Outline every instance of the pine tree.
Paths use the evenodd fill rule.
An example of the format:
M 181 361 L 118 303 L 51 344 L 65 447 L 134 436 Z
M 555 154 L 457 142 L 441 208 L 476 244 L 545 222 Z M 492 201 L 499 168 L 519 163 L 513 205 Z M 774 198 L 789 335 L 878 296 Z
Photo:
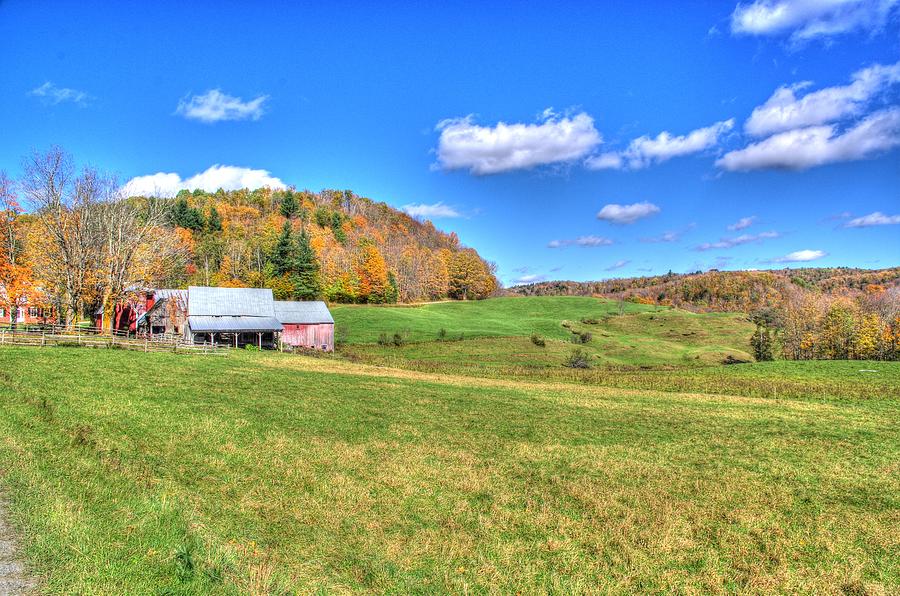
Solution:
M 294 245 L 291 225 L 289 221 L 285 221 L 282 231 L 270 256 L 270 261 L 272 264 L 276 275 L 284 275 L 291 272 L 293 268 L 293 264 Z
M 296 299 L 305 300 L 314 300 L 319 298 L 321 294 L 321 285 L 318 260 L 315 252 L 310 243 L 309 237 L 304 228 L 298 238 L 293 267 L 294 291 Z
M 208 231 L 213 232 L 219 232 L 223 230 L 222 224 L 222 220 L 220 215 L 215 207 L 211 207 L 209 215 L 206 221 L 206 227 Z
M 300 209 L 300 205 L 293 193 L 290 189 L 285 191 L 280 204 L 280 211 L 281 215 L 289 219 L 295 217 L 298 213 Z
M 389 304 L 397 304 L 399 297 L 399 289 L 397 279 L 393 272 L 388 271 L 388 286 L 385 293 L 385 302 Z

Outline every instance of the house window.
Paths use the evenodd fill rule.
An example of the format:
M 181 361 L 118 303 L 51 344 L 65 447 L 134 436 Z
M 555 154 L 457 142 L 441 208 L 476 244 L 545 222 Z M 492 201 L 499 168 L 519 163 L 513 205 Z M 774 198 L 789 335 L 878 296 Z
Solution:
M 0 308 L 0 317 L 4 317 L 6 313 L 4 308 Z
M 29 307 L 29 316 L 32 317 L 38 317 L 39 315 L 40 309 L 37 307 Z

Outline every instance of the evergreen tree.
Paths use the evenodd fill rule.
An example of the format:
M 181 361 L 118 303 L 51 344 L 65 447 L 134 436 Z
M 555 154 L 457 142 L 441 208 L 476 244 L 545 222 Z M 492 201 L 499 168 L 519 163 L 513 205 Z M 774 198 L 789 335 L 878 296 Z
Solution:
M 321 285 L 318 260 L 314 250 L 310 244 L 309 237 L 304 228 L 298 238 L 296 252 L 293 264 L 294 292 L 297 299 L 304 300 L 314 300 L 319 298 L 321 294 Z
M 206 227 L 208 231 L 213 232 L 218 232 L 222 231 L 222 220 L 220 215 L 214 205 L 210 210 L 210 212 L 206 222 Z
M 755 359 L 760 362 L 765 361 L 770 361 L 774 360 L 773 349 L 773 340 L 770 329 L 762 325 L 757 325 L 756 331 L 751 339 L 751 344 Z
M 280 235 L 276 244 L 271 253 L 270 260 L 273 266 L 276 275 L 284 275 L 291 272 L 293 268 L 293 260 L 294 247 L 292 229 L 291 225 L 289 221 L 285 221 Z
M 202 230 L 204 226 L 204 219 L 199 210 L 189 207 L 187 200 L 184 197 L 177 200 L 170 213 L 170 219 L 173 224 L 180 227 L 192 230 Z
M 397 279 L 393 272 L 388 271 L 388 286 L 385 293 L 385 302 L 389 304 L 397 304 L 399 297 L 399 289 Z
M 289 219 L 294 217 L 300 212 L 300 205 L 293 193 L 289 188 L 284 193 L 280 203 L 280 211 L 281 215 Z

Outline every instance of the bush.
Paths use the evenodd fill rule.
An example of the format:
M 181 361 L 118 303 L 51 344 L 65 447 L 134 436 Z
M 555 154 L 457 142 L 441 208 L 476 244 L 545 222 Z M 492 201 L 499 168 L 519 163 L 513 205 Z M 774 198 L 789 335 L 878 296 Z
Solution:
M 390 342 L 386 333 L 382 332 L 379 336 L 378 341 L 378 345 L 382 346 L 386 346 L 390 344 Z
M 581 323 L 585 324 L 594 325 L 599 324 L 599 320 L 594 318 L 581 318 Z
M 399 333 L 395 333 L 392 338 L 392 342 L 394 346 L 399 347 L 403 345 L 404 341 L 402 335 Z
M 438 335 L 437 333 L 438 341 L 445 341 L 447 338 L 447 334 L 448 336 L 446 329 L 442 328 L 438 331 Z
M 585 344 L 590 342 L 592 338 L 592 334 L 589 332 L 581 332 L 573 331 L 572 342 L 578 344 Z
M 579 348 L 575 348 L 563 363 L 564 366 L 576 369 L 587 369 L 592 368 L 591 357 L 589 353 Z
M 539 347 L 545 347 L 546 343 L 544 339 L 540 336 L 535 333 L 532 333 L 530 339 L 533 344 Z
M 246 344 L 243 348 L 247 351 L 254 351 L 259 350 L 257 346 L 253 344 Z

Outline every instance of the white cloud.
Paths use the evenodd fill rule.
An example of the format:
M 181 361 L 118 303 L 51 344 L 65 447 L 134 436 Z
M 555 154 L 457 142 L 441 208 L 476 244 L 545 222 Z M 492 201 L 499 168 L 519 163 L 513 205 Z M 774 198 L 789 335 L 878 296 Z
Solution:
M 440 218 L 452 218 L 461 217 L 460 213 L 453 208 L 441 202 L 431 204 L 408 204 L 403 206 L 402 210 L 412 217 L 429 219 Z
M 859 227 L 866 227 L 882 225 L 893 225 L 900 224 L 900 215 L 889 216 L 877 211 L 861 217 L 855 218 L 846 223 L 844 227 L 852 228 Z
M 750 216 L 741 218 L 735 223 L 727 226 L 727 229 L 731 231 L 737 231 L 745 229 L 749 227 L 756 221 L 757 217 L 755 216 Z
M 597 214 L 598 219 L 618 224 L 631 224 L 642 218 L 648 217 L 660 212 L 660 208 L 652 203 L 645 202 L 626 205 L 614 204 L 607 204 Z
M 900 62 L 886 66 L 877 64 L 861 70 L 852 75 L 852 81 L 849 85 L 830 87 L 808 93 L 798 99 L 797 92 L 810 86 L 811 82 L 804 82 L 789 86 L 780 87 L 763 105 L 756 107 L 745 124 L 745 131 L 754 136 L 764 136 L 775 133 L 798 128 L 829 123 L 846 117 L 859 115 L 872 99 L 891 85 L 900 83 Z
M 575 239 L 557 240 L 553 240 L 548 243 L 548 248 L 560 248 L 569 246 L 592 247 L 606 246 L 613 244 L 612 240 L 607 238 L 593 235 L 589 235 L 587 236 L 582 236 Z
M 231 96 L 222 92 L 218 89 L 213 89 L 202 95 L 194 95 L 189 98 L 181 99 L 175 112 L 187 118 L 209 123 L 231 120 L 257 120 L 262 116 L 264 104 L 268 98 L 266 94 L 245 102 L 241 98 Z
M 253 189 L 268 187 L 275 189 L 287 188 L 279 178 L 271 176 L 266 170 L 220 165 L 212 166 L 205 171 L 184 180 L 176 173 L 159 173 L 132 178 L 123 186 L 123 192 L 128 196 L 146 195 L 151 196 L 174 196 L 180 190 L 185 189 L 189 190 L 200 189 L 211 193 L 221 188 L 225 190 L 235 190 L 244 188 Z
M 727 249 L 736 246 L 760 241 L 768 239 L 778 238 L 780 234 L 774 231 L 770 231 L 757 234 L 744 234 L 736 237 L 728 238 L 723 238 L 716 242 L 708 243 L 704 243 L 697 246 L 695 250 L 704 251 L 715 249 Z
M 537 283 L 542 282 L 547 280 L 547 275 L 532 274 L 527 275 L 523 275 L 517 278 L 512 282 L 515 284 L 526 284 Z
M 542 165 L 567 162 L 582 158 L 602 142 L 602 137 L 594 126 L 593 118 L 584 112 L 569 116 L 560 116 L 548 109 L 543 113 L 540 123 L 531 124 L 498 122 L 494 127 L 475 125 L 473 116 L 443 120 L 435 126 L 440 133 L 437 151 L 437 167 L 445 170 L 468 169 L 472 174 L 483 175 L 531 168 Z
M 48 80 L 42 85 L 30 91 L 29 95 L 41 98 L 44 103 L 54 105 L 65 102 L 71 102 L 81 106 L 85 106 L 91 97 L 85 92 L 70 88 L 58 87 Z
M 814 250 L 806 249 L 792 252 L 784 256 L 772 259 L 768 262 L 777 263 L 806 262 L 826 257 L 827 253 L 821 250 Z
M 717 122 L 710 126 L 694 130 L 685 135 L 674 136 L 666 130 L 652 138 L 646 135 L 633 140 L 625 150 L 618 152 L 606 152 L 588 158 L 584 164 L 590 169 L 639 169 L 677 157 L 701 152 L 716 145 L 720 137 L 734 127 L 734 118 L 729 120 Z
M 605 271 L 612 271 L 620 269 L 626 266 L 631 263 L 631 260 L 624 259 L 617 261 L 605 269 Z
M 739 150 L 729 152 L 715 162 L 718 167 L 731 171 L 744 171 L 762 169 L 785 169 L 800 170 L 837 162 L 859 160 L 900 145 L 900 108 L 892 108 L 873 113 L 843 133 L 834 125 L 815 126 L 782 132 Z
M 750 3 L 737 5 L 732 15 L 731 26 L 733 34 L 772 36 L 788 34 L 795 43 L 818 38 L 824 38 L 853 31 L 876 31 L 883 28 L 897 4 L 897 0 L 755 0 Z

